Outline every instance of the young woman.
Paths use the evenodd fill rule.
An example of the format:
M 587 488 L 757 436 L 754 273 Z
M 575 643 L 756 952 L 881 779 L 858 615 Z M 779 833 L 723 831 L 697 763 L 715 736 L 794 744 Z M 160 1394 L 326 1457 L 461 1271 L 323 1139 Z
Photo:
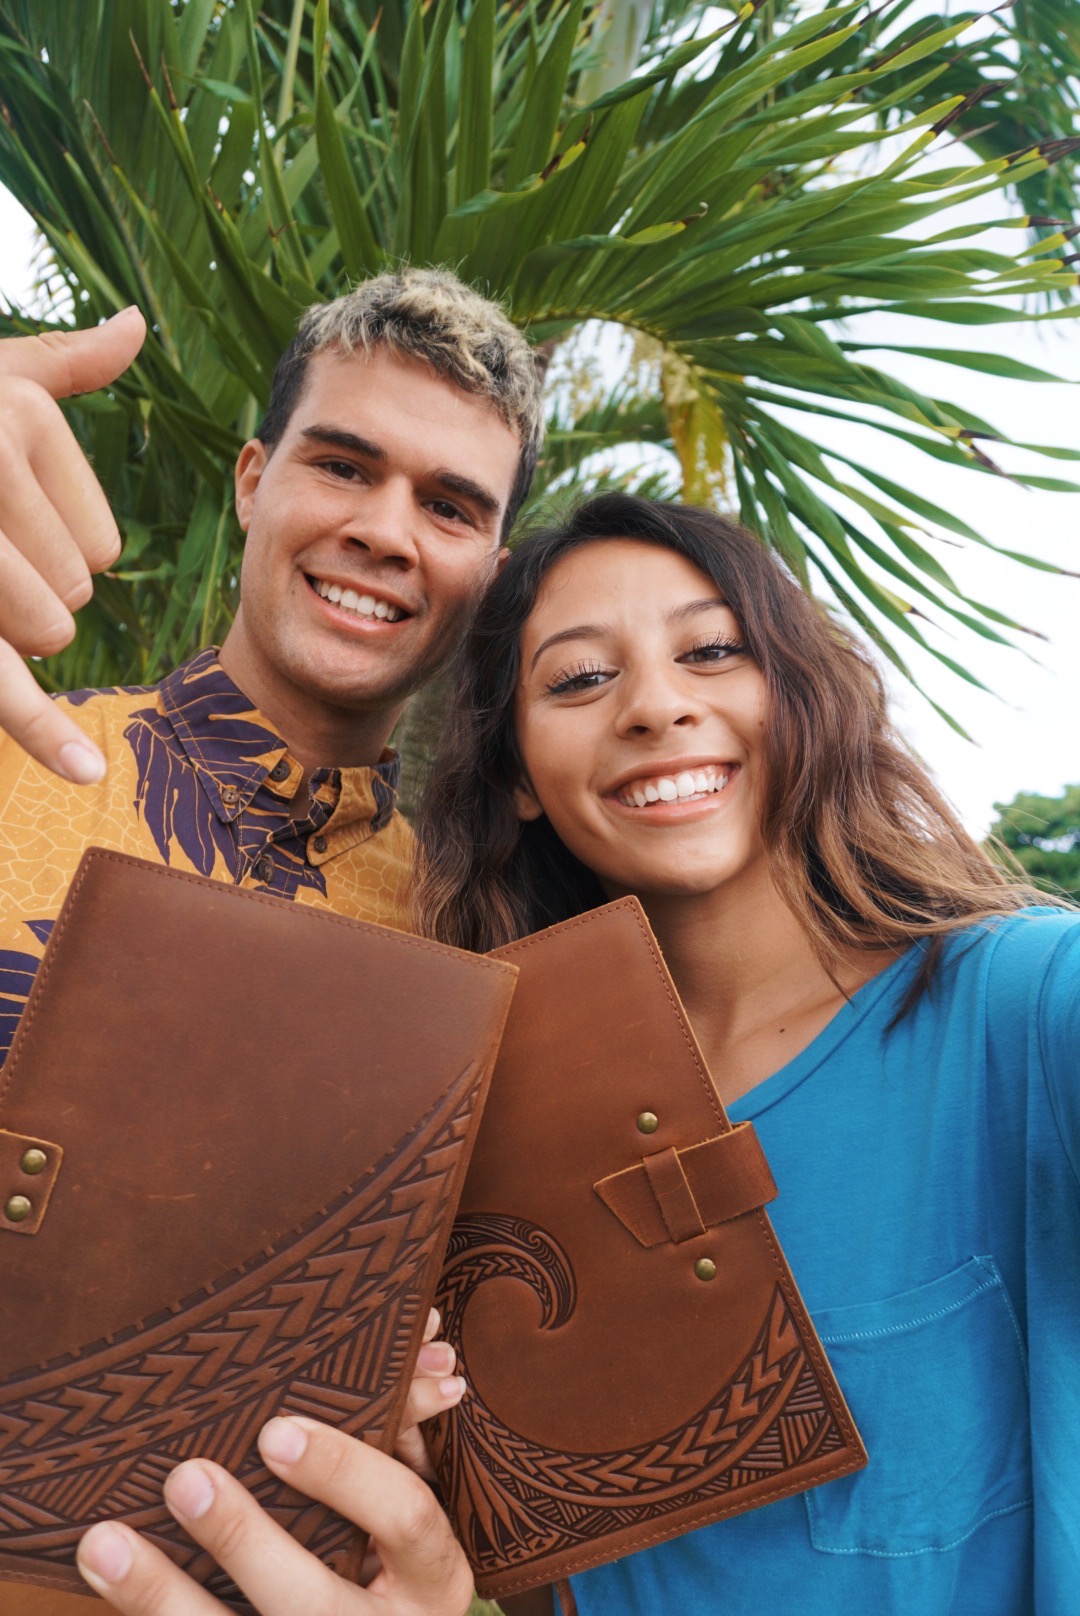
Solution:
M 524 541 L 484 600 L 467 649 L 449 739 L 424 811 L 423 923 L 431 936 L 484 950 L 628 892 L 638 895 L 651 920 L 732 1120 L 753 1119 L 781 1193 L 769 1211 L 871 1456 L 866 1470 L 572 1579 L 580 1616 L 829 1616 L 860 1607 L 879 1616 L 1023 1616 L 1076 1610 L 1080 1557 L 1080 916 L 1011 881 L 965 833 L 919 764 L 889 727 L 880 679 L 867 656 L 746 531 L 717 515 L 610 494 L 581 505 L 566 525 Z M 425 1412 L 454 1400 L 430 1383 Z

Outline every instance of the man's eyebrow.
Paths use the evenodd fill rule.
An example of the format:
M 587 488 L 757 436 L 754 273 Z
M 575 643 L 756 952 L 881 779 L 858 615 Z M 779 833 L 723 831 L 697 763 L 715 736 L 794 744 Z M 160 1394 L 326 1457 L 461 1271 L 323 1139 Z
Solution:
M 386 449 L 352 432 L 327 425 L 316 424 L 302 430 L 302 437 L 311 441 L 353 452 L 366 458 L 378 462 L 384 462 L 389 458 Z
M 534 654 L 530 663 L 530 672 L 544 651 L 554 645 L 573 639 L 599 639 L 608 631 L 604 625 L 592 624 L 582 624 L 557 632 L 543 641 Z M 721 597 L 711 597 L 689 602 L 678 607 L 668 614 L 668 621 L 675 621 L 716 609 L 727 609 L 728 603 Z
M 490 515 L 498 515 L 501 510 L 501 503 L 489 490 L 472 479 L 447 469 L 439 469 L 431 474 L 430 481 L 437 486 L 472 502 L 477 508 Z
M 352 432 L 328 425 L 316 424 L 303 430 L 302 437 L 310 441 L 351 452 L 378 463 L 386 463 L 389 458 L 388 451 L 379 445 Z M 429 474 L 428 480 L 434 485 L 469 501 L 486 514 L 497 515 L 501 512 L 501 504 L 497 497 L 481 484 L 470 478 L 446 468 L 440 468 Z

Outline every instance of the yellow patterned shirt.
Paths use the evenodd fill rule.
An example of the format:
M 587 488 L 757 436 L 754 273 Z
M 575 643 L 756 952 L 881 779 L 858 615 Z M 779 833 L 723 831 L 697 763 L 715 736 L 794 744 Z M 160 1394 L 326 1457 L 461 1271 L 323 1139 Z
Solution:
M 397 929 L 408 929 L 413 843 L 412 830 L 395 808 L 399 761 L 389 750 L 375 767 L 315 771 L 305 818 L 293 820 L 290 809 L 305 772 L 261 714 L 225 674 L 210 647 L 154 687 L 85 691 L 58 698 L 108 759 L 108 772 L 96 787 L 69 786 L 30 758 L 14 741 L 0 734 L 0 1063 L 5 1056 L 54 922 L 84 849 L 95 844 Z

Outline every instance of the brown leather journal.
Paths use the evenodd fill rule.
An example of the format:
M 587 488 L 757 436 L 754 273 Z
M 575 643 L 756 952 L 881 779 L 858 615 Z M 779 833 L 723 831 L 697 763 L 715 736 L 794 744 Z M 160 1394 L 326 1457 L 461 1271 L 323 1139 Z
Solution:
M 94 1520 L 119 1517 L 145 1533 L 227 1604 L 247 1609 L 236 1589 L 171 1520 L 160 1499 L 163 1477 L 185 1456 L 206 1455 L 229 1467 L 295 1536 L 346 1576 L 356 1576 L 362 1547 L 355 1527 L 283 1486 L 260 1464 L 254 1440 L 273 1413 L 298 1412 L 331 1422 L 386 1450 L 394 1439 L 516 973 L 512 965 L 96 849 L 85 855 L 53 934 L 0 1081 L 0 1578 L 89 1593 L 73 1565 L 78 1536 Z
M 473 1565 L 480 1593 L 496 1598 L 554 1580 L 861 1468 L 867 1458 L 764 1210 L 777 1191 L 752 1126 L 730 1126 L 639 903 L 626 898 L 496 951 L 520 973 L 439 1288 L 445 1335 L 458 1351 L 469 1391 L 459 1407 L 435 1424 L 430 1445 L 455 1525 Z

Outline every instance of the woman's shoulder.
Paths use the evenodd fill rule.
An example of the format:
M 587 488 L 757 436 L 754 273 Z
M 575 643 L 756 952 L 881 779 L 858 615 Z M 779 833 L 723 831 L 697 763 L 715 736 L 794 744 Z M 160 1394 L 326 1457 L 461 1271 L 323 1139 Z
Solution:
M 1003 1041 L 1032 1032 L 1038 1037 L 1045 1063 L 1055 1065 L 1080 1036 L 1080 910 L 1047 906 L 1028 908 L 977 922 L 949 936 L 944 957 L 943 986 L 958 988 L 965 982 L 985 998 L 990 1027 Z

